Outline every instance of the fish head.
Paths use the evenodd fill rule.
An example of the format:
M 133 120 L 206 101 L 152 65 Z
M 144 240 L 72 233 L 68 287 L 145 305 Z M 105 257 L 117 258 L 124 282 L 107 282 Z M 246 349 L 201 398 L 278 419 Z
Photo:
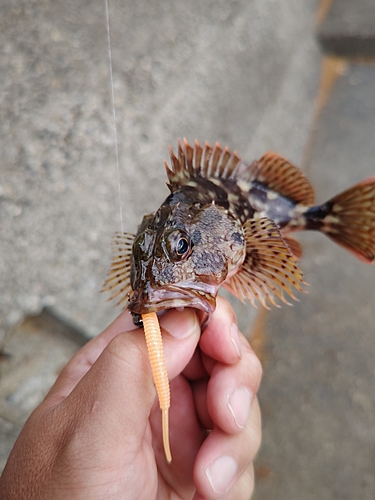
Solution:
M 131 289 L 128 308 L 134 315 L 180 307 L 193 307 L 209 315 L 215 310 L 217 293 L 222 283 L 240 267 L 245 257 L 245 238 L 241 222 L 224 208 L 214 204 L 191 204 L 178 202 L 174 204 L 164 204 L 156 213 L 144 217 L 133 244 L 131 259 Z

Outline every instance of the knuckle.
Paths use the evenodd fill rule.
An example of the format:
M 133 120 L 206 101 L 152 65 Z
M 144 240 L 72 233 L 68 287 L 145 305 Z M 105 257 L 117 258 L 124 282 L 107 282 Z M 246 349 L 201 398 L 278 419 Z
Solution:
M 263 370 L 262 365 L 259 359 L 251 348 L 250 348 L 247 355 L 246 364 L 246 368 L 249 375 L 251 381 L 251 385 L 255 388 L 255 393 L 258 389 L 262 378 Z

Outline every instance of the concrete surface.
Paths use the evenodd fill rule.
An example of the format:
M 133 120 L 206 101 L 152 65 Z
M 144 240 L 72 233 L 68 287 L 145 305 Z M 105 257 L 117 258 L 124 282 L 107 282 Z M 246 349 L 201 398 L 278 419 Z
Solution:
M 110 240 L 113 232 L 120 229 L 118 181 L 115 156 L 104 1 L 6 0 L 0 4 L 0 146 L 2 153 L 0 176 L 0 269 L 2 280 L 0 295 L 0 328 L 2 337 L 27 314 L 37 314 L 46 304 L 58 315 L 90 335 L 95 335 L 117 314 L 99 293 L 110 262 Z M 163 161 L 168 155 L 167 144 L 176 145 L 178 137 L 222 142 L 250 159 L 268 149 L 275 149 L 299 163 L 310 124 L 319 72 L 319 54 L 313 37 L 313 23 L 316 0 L 279 2 L 275 0 L 218 2 L 138 2 L 110 1 L 110 19 L 120 160 L 120 177 L 125 230 L 134 232 L 143 214 L 155 210 L 167 194 Z M 251 314 L 248 307 L 242 314 L 250 323 Z
M 307 294 L 293 307 L 271 312 L 268 318 L 266 332 L 267 341 L 263 380 L 260 392 L 260 401 L 263 414 L 264 437 L 262 448 L 257 460 L 258 479 L 254 500 L 266 499 L 343 500 L 355 499 L 372 500 L 375 496 L 375 286 L 375 268 L 362 263 L 321 235 L 307 234 L 299 238 L 304 244 L 305 252 L 300 264 L 310 285 Z M 350 65 L 346 73 L 336 83 L 317 125 L 307 169 L 316 189 L 318 200 L 322 202 L 349 186 L 375 173 L 375 101 L 375 66 Z
M 25 320 L 7 342 L 6 349 L 0 361 L 0 470 L 2 470 L 15 440 L 23 425 L 32 411 L 42 400 L 52 385 L 61 370 L 82 344 L 83 339 L 52 317 L 44 312 L 36 317 Z
M 372 0 L 334 0 L 325 19 L 321 24 L 318 31 L 318 38 L 322 46 L 324 51 L 343 57 L 375 57 L 375 2 Z

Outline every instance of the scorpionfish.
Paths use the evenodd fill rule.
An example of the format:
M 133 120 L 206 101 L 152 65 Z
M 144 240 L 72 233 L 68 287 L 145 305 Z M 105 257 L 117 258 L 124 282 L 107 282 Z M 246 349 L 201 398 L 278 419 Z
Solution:
M 314 190 L 302 171 L 277 154 L 268 151 L 262 158 L 249 164 L 218 144 L 212 148 L 207 143 L 202 148 L 197 141 L 192 147 L 186 140 L 178 143 L 177 155 L 170 149 L 170 166 L 165 162 L 169 188 L 171 193 L 157 211 L 144 217 L 136 235 L 125 233 L 116 233 L 113 240 L 114 258 L 103 290 L 110 292 L 110 298 L 118 298 L 118 304 L 125 303 L 133 315 L 134 324 L 141 325 L 141 314 L 186 306 L 198 309 L 207 317 L 214 311 L 219 288 L 223 286 L 243 301 L 247 298 L 254 306 L 257 300 L 264 306 L 277 305 L 277 298 L 288 303 L 284 293 L 295 299 L 294 290 L 301 290 L 304 283 L 297 261 L 301 254 L 300 244 L 288 234 L 300 230 L 318 230 L 365 262 L 372 263 L 375 257 L 375 176 L 365 180 L 320 205 L 314 205 Z

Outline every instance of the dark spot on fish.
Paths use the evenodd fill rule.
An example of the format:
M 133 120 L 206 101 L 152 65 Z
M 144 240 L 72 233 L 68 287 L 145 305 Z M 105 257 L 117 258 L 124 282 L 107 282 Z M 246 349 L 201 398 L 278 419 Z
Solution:
M 142 328 L 143 327 L 143 323 L 142 318 L 140 314 L 132 313 L 133 321 L 134 325 L 135 325 Z
M 159 209 L 155 214 L 154 222 L 156 226 L 157 227 L 158 227 L 161 221 L 161 210 Z
M 240 233 L 236 232 L 233 232 L 231 236 L 234 242 L 235 243 L 240 245 L 243 244 L 243 237 Z
M 193 245 L 198 245 L 201 241 L 202 237 L 201 235 L 201 231 L 197 229 L 195 229 L 191 237 L 191 242 L 192 240 Z
M 193 257 L 193 261 L 196 266 L 197 272 L 200 274 L 210 274 L 214 275 L 222 271 L 225 263 L 225 258 L 218 253 L 212 252 L 203 252 L 198 255 Z
M 267 194 L 269 190 L 268 189 L 265 185 L 257 181 L 253 181 L 250 186 L 250 188 L 249 193 L 253 196 L 257 198 L 260 202 L 264 204 L 268 201 Z

